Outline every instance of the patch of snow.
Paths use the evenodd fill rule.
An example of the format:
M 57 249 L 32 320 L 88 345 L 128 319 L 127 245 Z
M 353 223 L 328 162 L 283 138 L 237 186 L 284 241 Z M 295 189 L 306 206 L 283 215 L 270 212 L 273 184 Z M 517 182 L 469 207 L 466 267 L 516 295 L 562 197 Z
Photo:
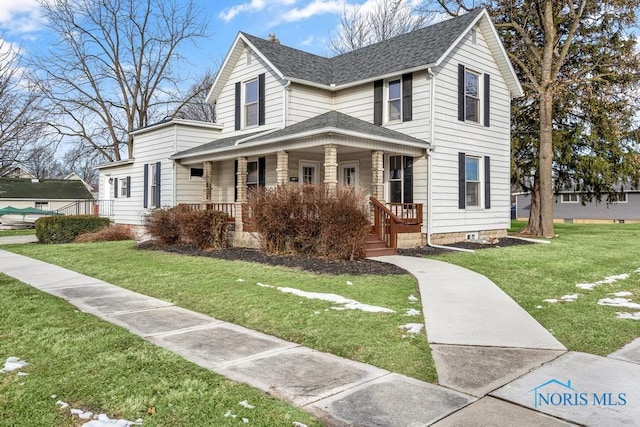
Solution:
M 83 424 L 82 427 L 129 427 L 133 425 L 142 425 L 142 420 L 138 419 L 135 421 L 131 421 L 123 419 L 111 419 L 105 414 L 99 414 L 96 419 Z
M 576 284 L 576 287 L 587 290 L 593 290 L 597 286 L 605 284 L 610 284 L 622 280 L 626 280 L 629 276 L 628 272 L 623 274 L 608 276 L 603 279 L 603 280 L 592 283 L 582 283 Z
M 560 298 L 562 301 L 571 302 L 576 301 L 579 296 L 579 294 L 573 294 L 569 295 L 565 295 Z
M 69 405 L 69 404 L 60 400 L 58 400 L 57 402 L 56 400 L 56 405 L 58 405 L 63 409 L 68 407 Z
M 25 361 L 24 361 L 17 357 L 12 356 L 6 359 L 4 366 L 1 370 L 0 368 L 0 373 L 10 372 L 28 365 L 29 364 Z
M 634 309 L 640 309 L 640 304 L 631 302 L 628 298 L 605 298 L 599 300 L 597 304 L 600 305 L 619 307 Z
M 616 297 L 626 297 L 633 296 L 633 294 L 632 292 L 624 291 L 620 291 L 612 294 Z
M 245 280 L 241 278 L 239 278 L 235 281 L 238 282 L 245 282 Z
M 52 397 L 50 398 L 54 399 L 58 397 L 56 394 L 54 394 L 50 396 Z
M 307 425 L 296 421 L 295 421 L 292 423 L 293 427 L 307 427 Z
M 249 419 L 247 418 L 242 418 L 242 422 L 245 424 L 248 424 L 249 423 Z
M 546 299 L 544 300 L 543 301 L 543 302 L 552 303 L 556 303 L 560 300 L 556 299 Z
M 417 302 L 418 300 L 418 298 L 416 296 L 412 295 L 411 294 L 408 298 L 409 301 L 412 302 Z
M 418 310 L 411 308 L 410 309 L 406 309 L 406 313 L 405 316 L 417 316 L 421 315 L 421 312 Z
M 227 417 L 236 418 L 237 416 L 238 415 L 232 414 L 233 413 L 229 410 L 222 416 Z
M 616 317 L 622 319 L 640 320 L 640 312 L 628 313 L 630 312 L 616 312 Z
M 317 299 L 343 305 L 345 306 L 340 308 L 332 307 L 332 308 L 341 310 L 346 309 L 361 310 L 367 312 L 372 312 L 395 313 L 395 311 L 387 308 L 365 304 L 359 302 L 336 294 L 303 291 L 298 289 L 287 287 L 278 287 L 277 290 L 285 293 L 289 293 L 309 299 Z
M 541 309 L 544 307 L 540 305 L 537 305 L 536 307 L 537 309 Z
M 248 401 L 249 400 L 244 400 L 238 403 L 239 405 L 244 407 L 248 409 L 253 409 L 256 407 L 254 406 L 249 404 Z
M 403 325 L 399 326 L 400 329 L 405 329 L 409 333 L 415 334 L 419 334 L 424 326 L 423 324 L 419 323 L 410 323 Z
M 259 286 L 265 288 L 274 288 L 274 286 L 265 284 L 258 282 L 259 283 L 255 283 Z
M 81 409 L 76 409 L 74 408 L 70 410 L 70 414 L 78 416 L 81 419 L 90 419 L 93 417 L 93 413 L 90 411 L 85 411 Z
M 314 311 L 313 315 L 314 313 L 314 315 L 318 315 L 322 313 L 319 311 Z
M 639 268 L 635 270 L 635 273 L 640 273 L 640 268 Z
M 27 373 L 19 371 L 17 374 L 17 376 L 27 376 L 30 374 L 28 373 Z
M 346 281 L 346 285 L 353 286 L 353 282 L 350 281 Z

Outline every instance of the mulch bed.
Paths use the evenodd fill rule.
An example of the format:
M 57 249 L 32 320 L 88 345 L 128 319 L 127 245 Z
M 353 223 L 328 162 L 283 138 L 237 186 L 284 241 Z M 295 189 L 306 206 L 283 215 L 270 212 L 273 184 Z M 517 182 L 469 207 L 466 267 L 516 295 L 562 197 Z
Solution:
M 228 260 L 237 260 L 293 268 L 316 273 L 336 275 L 342 274 L 355 275 L 371 274 L 376 275 L 390 275 L 407 274 L 406 270 L 400 268 L 394 265 L 368 259 L 353 261 L 354 262 L 290 255 L 278 255 L 266 254 L 256 249 L 238 248 L 230 248 L 222 250 L 203 251 L 194 246 L 180 245 L 162 249 L 167 252 L 195 256 L 204 256 Z M 531 242 L 509 238 L 503 238 L 492 244 L 487 244 L 464 242 L 448 245 L 460 248 L 479 250 L 501 247 L 532 244 Z M 398 250 L 399 255 L 422 257 L 426 255 L 433 255 L 454 252 L 450 250 L 428 247 Z M 156 249 L 153 245 L 146 242 L 138 246 L 142 249 Z

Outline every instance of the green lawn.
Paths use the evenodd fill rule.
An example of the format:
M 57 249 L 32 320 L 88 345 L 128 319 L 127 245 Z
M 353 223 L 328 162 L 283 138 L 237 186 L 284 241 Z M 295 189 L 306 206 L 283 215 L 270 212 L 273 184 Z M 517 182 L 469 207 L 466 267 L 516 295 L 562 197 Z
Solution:
M 0 230 L 0 237 L 18 236 L 27 235 L 35 235 L 35 230 L 36 229 L 32 228 L 31 229 L 11 230 Z
M 328 352 L 430 382 L 437 382 L 437 376 L 425 334 L 407 335 L 399 326 L 409 323 L 424 323 L 423 316 L 405 316 L 408 308 L 422 310 L 420 302 L 412 303 L 408 300 L 410 295 L 417 295 L 417 281 L 410 275 L 375 276 L 323 275 L 309 273 L 299 270 L 238 261 L 227 261 L 204 257 L 194 257 L 155 251 L 138 250 L 131 241 L 117 242 L 53 245 L 17 245 L 4 247 L 10 250 L 62 266 L 131 290 L 173 302 L 178 306 L 273 335 L 319 350 Z M 257 283 L 299 289 L 305 291 L 337 294 L 366 304 L 380 306 L 395 310 L 394 314 L 365 312 L 358 310 L 333 310 L 336 304 L 283 293 L 273 288 L 259 287 Z
M 633 292 L 632 302 L 640 302 L 640 274 L 635 272 L 640 266 L 640 224 L 555 224 L 556 236 L 551 243 L 478 251 L 472 254 L 454 253 L 439 256 L 435 258 L 471 269 L 490 278 L 560 340 L 568 349 L 601 355 L 609 354 L 630 341 L 640 336 L 640 321 L 616 318 L 615 313 L 640 311 L 599 305 L 597 301 L 603 298 L 613 298 L 613 293 L 622 291 Z M 628 273 L 629 279 L 599 286 L 591 291 L 577 288 L 575 284 L 602 281 L 605 277 Z M 580 294 L 577 301 L 552 304 L 542 300 L 556 298 L 575 293 Z M 524 223 L 514 223 L 512 227 L 514 231 L 522 227 Z
M 40 292 L 0 273 L 0 369 L 8 357 L 16 356 L 30 363 L 19 370 L 29 376 L 19 376 L 17 371 L 0 374 L 0 426 L 79 426 L 83 422 L 69 413 L 72 408 L 107 414 L 110 418 L 143 419 L 143 426 L 168 426 L 243 425 L 241 418 L 246 417 L 252 426 L 291 426 L 295 421 L 314 426 L 322 425 L 307 413 L 248 386 L 232 382 L 102 320 L 78 310 L 64 301 Z M 238 404 L 246 399 L 255 409 L 246 409 Z M 59 399 L 71 406 L 65 410 L 55 404 Z M 228 410 L 238 418 L 224 417 Z

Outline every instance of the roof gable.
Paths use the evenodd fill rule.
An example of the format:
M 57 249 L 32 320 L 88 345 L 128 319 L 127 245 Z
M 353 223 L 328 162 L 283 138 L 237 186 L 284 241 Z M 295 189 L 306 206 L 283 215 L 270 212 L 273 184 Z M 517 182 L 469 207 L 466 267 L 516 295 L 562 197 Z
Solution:
M 464 37 L 473 26 L 477 24 L 487 39 L 490 48 L 513 96 L 522 96 L 522 89 L 495 29 L 485 9 L 477 9 L 464 15 L 454 18 L 331 58 L 319 56 L 244 33 L 239 33 L 216 78 L 207 99 L 210 103 L 216 100 L 245 46 L 251 49 L 281 78 L 301 82 L 334 90 L 405 72 L 418 70 L 439 65 Z
M 54 200 L 58 199 L 69 200 L 92 199 L 93 197 L 81 180 L 76 180 L 52 179 L 50 180 L 36 180 L 16 178 L 0 178 L 0 200 L 5 199 L 31 199 Z

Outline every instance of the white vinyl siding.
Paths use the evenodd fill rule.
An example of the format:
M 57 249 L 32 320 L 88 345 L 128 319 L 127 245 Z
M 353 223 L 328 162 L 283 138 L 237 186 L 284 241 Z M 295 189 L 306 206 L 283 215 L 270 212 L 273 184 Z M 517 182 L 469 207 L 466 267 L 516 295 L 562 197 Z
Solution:
M 436 98 L 435 149 L 432 155 L 433 233 L 477 231 L 508 228 L 510 224 L 510 93 L 489 50 L 481 30 L 477 27 L 477 43 L 473 45 L 469 37 L 465 38 L 452 52 L 442 64 L 433 70 L 436 75 Z M 491 75 L 491 127 L 486 127 L 479 123 L 459 121 L 457 100 L 458 86 L 458 64 L 464 64 L 468 69 Z M 458 209 L 459 188 L 458 183 L 458 152 L 463 152 L 467 155 L 481 158 L 486 156 L 490 157 L 490 187 L 491 209 Z M 485 205 L 481 194 L 480 207 Z M 480 84 L 481 92 L 483 83 L 481 79 Z M 484 178 L 481 172 L 480 181 Z
M 332 109 L 332 105 L 333 95 L 330 91 L 298 84 L 292 83 L 287 92 L 287 108 L 288 110 L 287 125 L 291 125 L 322 114 Z

